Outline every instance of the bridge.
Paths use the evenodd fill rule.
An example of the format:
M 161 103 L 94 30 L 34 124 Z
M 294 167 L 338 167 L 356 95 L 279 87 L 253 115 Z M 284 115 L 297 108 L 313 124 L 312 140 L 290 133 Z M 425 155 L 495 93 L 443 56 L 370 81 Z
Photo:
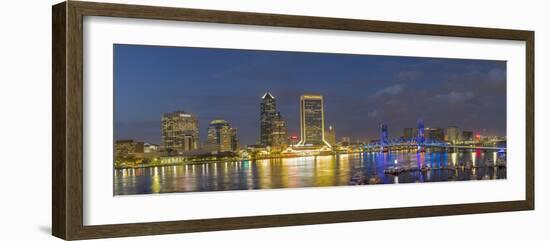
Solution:
M 494 139 L 476 140 L 471 137 L 467 140 L 456 140 L 449 142 L 442 140 L 444 135 L 440 128 L 438 133 L 427 135 L 423 120 L 419 120 L 417 124 L 416 136 L 412 136 L 412 132 L 408 135 L 413 137 L 405 138 L 405 137 L 390 139 L 388 133 L 388 124 L 380 124 L 380 138 L 378 141 L 372 142 L 363 146 L 363 151 L 387 151 L 398 150 L 421 151 L 428 149 L 436 149 L 450 151 L 456 151 L 460 149 L 477 150 L 497 150 L 502 152 L 506 151 L 506 139 Z
M 368 151 L 394 151 L 403 150 L 414 151 L 430 149 L 434 150 L 456 151 L 460 149 L 475 150 L 487 150 L 506 151 L 506 147 L 501 144 L 507 142 L 503 140 L 469 141 L 461 141 L 449 142 L 438 140 L 427 139 L 421 142 L 416 139 L 407 139 L 399 138 L 397 139 L 373 142 L 363 146 L 363 150 Z

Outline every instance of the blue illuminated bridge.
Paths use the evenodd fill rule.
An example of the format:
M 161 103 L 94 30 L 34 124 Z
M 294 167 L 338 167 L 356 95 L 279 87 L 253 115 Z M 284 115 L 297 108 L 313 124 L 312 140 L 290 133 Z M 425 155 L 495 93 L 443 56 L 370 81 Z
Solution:
M 407 139 L 400 138 L 392 140 L 378 141 L 364 145 L 363 148 L 366 151 L 387 151 L 410 150 L 424 150 L 428 149 L 451 150 L 464 149 L 479 150 L 489 150 L 506 151 L 505 140 L 472 141 L 463 141 L 449 142 L 438 140 L 427 139 L 423 141 L 419 141 L 416 139 Z
M 414 150 L 423 151 L 427 149 L 431 149 L 451 151 L 455 151 L 459 149 L 482 150 L 496 150 L 502 152 L 506 151 L 506 139 L 476 140 L 471 140 L 447 142 L 439 139 L 426 138 L 423 120 L 419 120 L 417 124 L 417 132 L 415 137 L 409 138 L 402 138 L 390 139 L 388 136 L 388 124 L 380 124 L 380 138 L 378 141 L 372 142 L 363 146 L 363 151 L 392 151 L 405 150 L 412 151 Z

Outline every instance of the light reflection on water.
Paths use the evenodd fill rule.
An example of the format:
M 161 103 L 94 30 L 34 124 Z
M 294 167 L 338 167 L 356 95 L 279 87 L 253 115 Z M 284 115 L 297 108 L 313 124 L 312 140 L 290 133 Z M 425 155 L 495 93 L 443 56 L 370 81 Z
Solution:
M 494 166 L 500 153 L 494 152 L 474 151 L 453 153 L 441 152 L 402 152 L 343 154 L 334 156 L 300 157 L 265 160 L 220 162 L 128 169 L 117 169 L 114 174 L 115 190 L 115 195 L 185 192 L 285 188 L 335 186 L 352 185 L 359 176 L 363 180 L 376 180 L 385 184 L 402 183 L 499 179 L 506 179 L 506 169 L 489 167 L 487 163 L 492 162 Z M 384 170 L 390 167 L 397 167 L 406 169 L 428 167 L 429 171 L 415 171 L 403 172 L 398 175 L 384 174 Z M 467 168 L 474 166 L 479 168 Z

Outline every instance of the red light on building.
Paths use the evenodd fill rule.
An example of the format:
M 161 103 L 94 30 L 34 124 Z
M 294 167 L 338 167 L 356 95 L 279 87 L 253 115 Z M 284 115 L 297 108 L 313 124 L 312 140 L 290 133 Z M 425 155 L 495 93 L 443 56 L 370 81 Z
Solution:
M 292 135 L 291 138 L 293 140 L 297 140 L 298 138 L 298 136 L 294 135 Z

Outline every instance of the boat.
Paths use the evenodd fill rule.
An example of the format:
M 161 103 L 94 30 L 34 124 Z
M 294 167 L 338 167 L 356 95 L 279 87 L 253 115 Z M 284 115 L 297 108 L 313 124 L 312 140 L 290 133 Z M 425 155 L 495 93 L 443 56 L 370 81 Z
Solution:
M 385 174 L 395 175 L 399 175 L 400 173 L 404 171 L 404 169 L 403 168 L 393 167 L 388 167 L 390 168 L 386 168 L 384 171 Z

